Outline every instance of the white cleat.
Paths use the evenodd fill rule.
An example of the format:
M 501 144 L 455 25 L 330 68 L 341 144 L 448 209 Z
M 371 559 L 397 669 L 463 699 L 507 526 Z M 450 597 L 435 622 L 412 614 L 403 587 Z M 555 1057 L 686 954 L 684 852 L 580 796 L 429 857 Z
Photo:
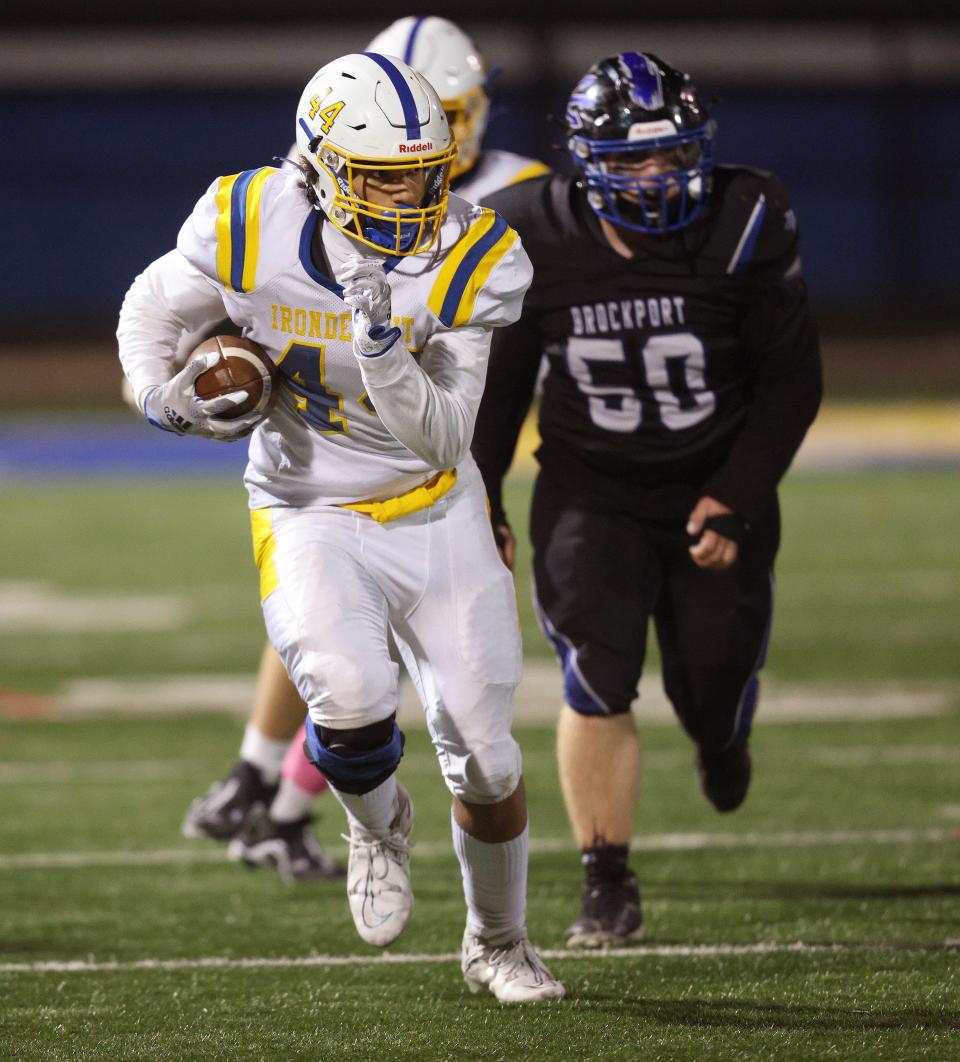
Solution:
M 462 944 L 461 967 L 470 992 L 477 993 L 486 986 L 501 1003 L 529 1003 L 563 999 L 564 987 L 549 971 L 526 936 L 509 943 L 497 946 L 487 944 L 479 937 L 466 930 Z
M 410 837 L 413 821 L 413 811 L 411 799 L 404 786 L 397 784 L 399 808 L 386 834 L 370 832 L 352 823 L 350 835 L 344 838 L 349 841 L 349 856 L 347 876 L 347 891 L 350 910 L 358 933 L 365 942 L 383 948 L 399 937 L 410 918 L 414 904 L 410 880 Z

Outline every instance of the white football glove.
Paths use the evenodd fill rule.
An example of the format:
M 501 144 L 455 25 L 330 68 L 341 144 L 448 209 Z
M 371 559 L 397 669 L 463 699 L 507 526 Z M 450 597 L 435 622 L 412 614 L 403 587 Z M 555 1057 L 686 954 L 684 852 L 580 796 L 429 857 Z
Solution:
M 243 402 L 248 396 L 247 391 L 240 391 L 217 398 L 202 400 L 196 396 L 195 379 L 219 360 L 220 352 L 211 352 L 196 358 L 166 383 L 149 389 L 142 399 L 143 416 L 155 427 L 181 435 L 194 433 L 220 441 L 233 441 L 249 434 L 261 418 L 261 414 L 253 413 L 234 419 L 225 419 L 217 416 Z
M 380 260 L 351 255 L 338 279 L 343 288 L 343 300 L 352 310 L 354 354 L 358 357 L 377 357 L 389 350 L 401 335 L 400 328 L 391 327 L 391 289 Z

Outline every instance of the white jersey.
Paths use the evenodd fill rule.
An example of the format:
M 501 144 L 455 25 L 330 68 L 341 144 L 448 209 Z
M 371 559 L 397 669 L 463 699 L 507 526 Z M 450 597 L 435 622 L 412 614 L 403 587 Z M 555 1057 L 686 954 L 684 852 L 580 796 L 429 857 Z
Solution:
M 549 173 L 551 168 L 538 160 L 499 150 L 488 150 L 481 154 L 475 166 L 454 182 L 456 194 L 473 203 L 480 203 L 488 196 L 510 185 Z
M 245 336 L 263 345 L 281 370 L 283 384 L 278 404 L 252 435 L 246 477 L 251 506 L 341 504 L 396 497 L 467 457 L 483 386 L 492 329 L 517 320 L 533 271 L 516 233 L 493 212 L 451 195 L 438 240 L 428 253 L 384 260 L 392 291 L 392 318 L 402 338 L 384 355 L 359 361 L 352 351 L 351 312 L 335 279 L 350 256 L 374 254 L 327 223 L 307 200 L 298 170 L 263 168 L 216 180 L 181 229 L 177 249 L 152 264 L 135 282 L 125 300 L 118 331 L 121 359 L 135 395 L 169 379 L 178 368 L 177 344 L 183 329 L 194 330 L 229 317 Z M 327 261 L 323 267 L 315 261 L 319 244 Z

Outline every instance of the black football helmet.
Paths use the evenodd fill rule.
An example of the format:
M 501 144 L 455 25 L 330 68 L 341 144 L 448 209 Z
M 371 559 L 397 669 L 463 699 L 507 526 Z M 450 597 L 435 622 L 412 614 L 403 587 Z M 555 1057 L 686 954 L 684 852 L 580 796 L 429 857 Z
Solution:
M 650 234 L 675 233 L 701 217 L 708 203 L 712 181 L 715 122 L 710 118 L 690 77 L 650 53 L 624 52 L 594 64 L 573 90 L 564 116 L 568 147 L 584 177 L 588 200 L 595 213 L 619 226 Z M 656 166 L 643 161 L 656 156 Z

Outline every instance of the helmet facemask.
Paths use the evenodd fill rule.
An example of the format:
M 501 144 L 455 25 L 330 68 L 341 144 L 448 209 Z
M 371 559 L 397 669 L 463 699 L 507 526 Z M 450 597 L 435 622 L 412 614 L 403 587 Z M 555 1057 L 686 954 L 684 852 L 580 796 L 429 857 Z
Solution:
M 356 240 L 391 255 L 404 256 L 428 251 L 435 241 L 446 210 L 451 172 L 456 155 L 455 142 L 442 152 L 402 160 L 366 159 L 343 154 L 329 143 L 320 147 L 315 156 L 317 167 L 326 173 L 318 173 L 313 192 L 319 200 L 329 188 L 333 191 L 332 204 L 322 208 L 334 225 Z M 417 203 L 399 206 L 382 205 L 362 196 L 365 177 L 382 177 L 390 184 L 391 171 L 405 175 L 422 173 L 422 192 Z
M 702 215 L 706 202 L 713 165 L 713 122 L 703 129 L 687 133 L 634 140 L 592 141 L 576 135 L 569 139 L 570 149 L 584 175 L 588 201 L 596 213 L 619 226 L 650 234 L 672 233 L 686 227 Z

